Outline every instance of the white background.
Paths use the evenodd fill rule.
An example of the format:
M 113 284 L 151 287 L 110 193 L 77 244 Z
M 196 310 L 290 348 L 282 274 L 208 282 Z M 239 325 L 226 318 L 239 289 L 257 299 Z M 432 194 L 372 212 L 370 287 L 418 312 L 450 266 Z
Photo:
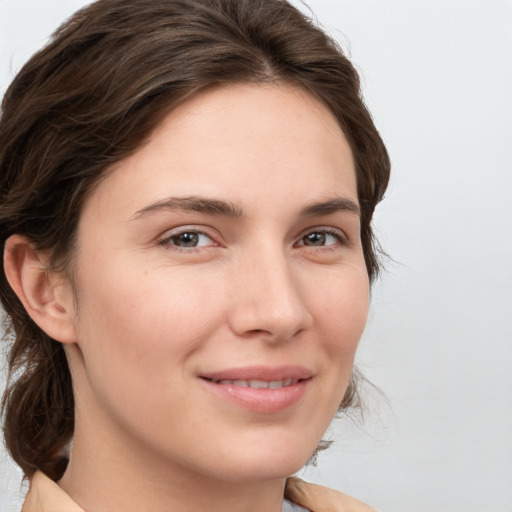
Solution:
M 512 0 L 309 0 L 310 5 L 322 24 L 336 37 L 360 69 L 367 101 L 390 151 L 393 163 L 393 177 L 386 200 L 379 208 L 375 220 L 384 246 L 395 261 L 375 288 L 370 321 L 359 351 L 359 367 L 386 394 L 386 400 L 368 390 L 368 409 L 363 426 L 341 420 L 330 435 L 338 442 L 320 458 L 318 468 L 306 470 L 305 477 L 354 495 L 385 512 L 512 512 Z M 0 0 L 0 91 L 4 90 L 14 73 L 54 28 L 84 2 L 77 0 Z M 19 474 L 0 451 L 0 511 L 14 512 L 20 509 Z

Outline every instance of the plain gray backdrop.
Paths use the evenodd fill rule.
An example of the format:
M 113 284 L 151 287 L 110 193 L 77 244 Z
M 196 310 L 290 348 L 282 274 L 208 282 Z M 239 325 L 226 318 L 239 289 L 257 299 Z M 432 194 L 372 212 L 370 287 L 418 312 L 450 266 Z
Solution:
M 364 422 L 340 420 L 328 432 L 335 445 L 319 458 L 318 466 L 300 473 L 305 478 L 334 487 L 372 504 L 382 512 L 512 512 L 512 0 L 308 0 L 322 25 L 335 36 L 360 70 L 367 103 L 388 146 L 393 161 L 393 174 L 387 197 L 376 213 L 376 224 L 383 246 L 396 262 L 388 262 L 386 273 L 374 288 L 369 323 L 358 353 L 358 365 L 387 398 L 367 389 L 367 409 Z M 0 0 L 0 94 L 26 59 L 43 44 L 60 22 L 87 2 L 76 0 Z M 21 505 L 20 473 L 0 450 L 0 511 L 17 512 Z

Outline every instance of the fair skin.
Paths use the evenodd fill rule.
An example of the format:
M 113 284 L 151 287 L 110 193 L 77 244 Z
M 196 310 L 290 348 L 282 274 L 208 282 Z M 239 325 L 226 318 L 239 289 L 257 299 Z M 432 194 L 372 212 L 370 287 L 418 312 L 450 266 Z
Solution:
M 356 348 L 367 318 L 369 286 L 359 234 L 360 225 L 353 158 L 348 143 L 330 112 L 317 100 L 300 89 L 285 85 L 228 85 L 199 94 L 175 109 L 137 152 L 114 167 L 86 201 L 79 224 L 77 245 L 72 263 L 76 302 L 69 279 L 40 272 L 45 256 L 36 254 L 22 237 L 12 237 L 7 244 L 6 269 L 10 281 L 35 321 L 51 336 L 65 344 L 73 378 L 76 406 L 75 438 L 68 470 L 59 484 L 88 512 L 146 511 L 279 512 L 285 480 L 309 459 L 340 404 L 349 382 Z

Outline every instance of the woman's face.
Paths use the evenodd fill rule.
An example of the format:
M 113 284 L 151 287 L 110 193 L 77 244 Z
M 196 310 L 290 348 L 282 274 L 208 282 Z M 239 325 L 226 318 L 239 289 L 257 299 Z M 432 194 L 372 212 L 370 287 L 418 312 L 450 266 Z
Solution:
M 74 379 L 78 415 L 77 435 L 89 436 L 88 445 L 114 451 L 119 464 L 126 464 L 135 452 L 138 465 L 157 461 L 168 469 L 229 480 L 282 478 L 298 470 L 311 455 L 340 404 L 350 379 L 354 355 L 367 318 L 369 284 L 359 235 L 360 225 L 354 165 L 349 145 L 330 112 L 316 99 L 299 89 L 282 85 L 231 85 L 210 90 L 182 104 L 167 117 L 144 146 L 113 169 L 88 198 L 79 225 L 74 277 L 78 308 L 73 317 L 77 343 L 67 348 Z

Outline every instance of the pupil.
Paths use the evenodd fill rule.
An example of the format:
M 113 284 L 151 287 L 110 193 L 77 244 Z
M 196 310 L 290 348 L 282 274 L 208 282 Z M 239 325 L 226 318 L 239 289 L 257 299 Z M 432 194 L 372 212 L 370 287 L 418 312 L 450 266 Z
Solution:
M 186 247 L 194 247 L 197 245 L 198 241 L 198 234 L 196 233 L 184 233 L 178 236 L 178 245 L 180 245 Z
M 311 245 L 309 246 L 316 245 L 314 246 L 320 245 L 324 245 L 325 243 L 325 233 L 311 233 L 305 237 L 305 242 L 304 240 L 305 245 Z

